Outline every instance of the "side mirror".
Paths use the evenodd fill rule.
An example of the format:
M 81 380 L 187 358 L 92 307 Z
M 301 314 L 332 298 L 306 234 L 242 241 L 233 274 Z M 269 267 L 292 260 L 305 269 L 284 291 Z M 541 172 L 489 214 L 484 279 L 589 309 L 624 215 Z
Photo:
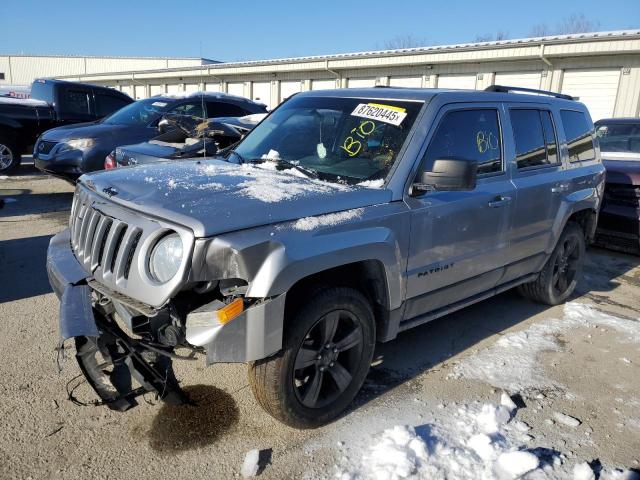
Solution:
M 164 118 L 161 118 L 157 126 L 158 131 L 162 134 L 165 133 L 171 129 L 171 128 L 170 124 L 168 120 Z
M 448 158 L 450 159 L 438 159 L 434 161 L 431 171 L 426 171 L 422 173 L 418 182 L 414 183 L 411 193 L 420 193 L 430 191 L 467 191 L 472 190 L 476 187 L 477 173 L 477 163 L 468 160 Z

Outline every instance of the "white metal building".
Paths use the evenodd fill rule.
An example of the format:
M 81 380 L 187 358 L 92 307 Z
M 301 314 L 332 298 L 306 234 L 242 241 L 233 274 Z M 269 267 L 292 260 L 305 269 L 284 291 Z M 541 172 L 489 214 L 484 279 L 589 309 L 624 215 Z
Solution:
M 137 98 L 168 92 L 204 90 L 221 91 L 241 95 L 261 101 L 272 108 L 293 93 L 306 90 L 381 85 L 413 87 L 483 89 L 492 84 L 537 88 L 567 93 L 577 97 L 587 105 L 594 119 L 613 116 L 640 116 L 640 30 L 631 30 L 508 40 L 502 41 L 294 58 L 214 64 L 143 71 L 139 70 L 64 76 L 68 79 L 98 83 L 118 88 Z
M 73 56 L 51 55 L 14 55 L 0 54 L 0 84 L 29 85 L 35 78 L 44 77 L 54 77 L 72 75 L 89 75 L 97 73 L 119 72 L 129 70 L 155 70 L 165 68 L 185 67 L 216 63 L 215 61 L 201 58 L 185 57 L 180 58 L 170 57 L 122 57 L 100 56 Z

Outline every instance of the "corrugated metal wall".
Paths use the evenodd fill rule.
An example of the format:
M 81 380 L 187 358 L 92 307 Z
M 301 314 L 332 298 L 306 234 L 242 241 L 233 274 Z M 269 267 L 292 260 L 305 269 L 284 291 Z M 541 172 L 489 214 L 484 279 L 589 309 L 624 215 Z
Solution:
M 579 97 L 590 109 L 595 119 L 605 116 L 640 116 L 640 31 L 626 31 L 520 40 L 393 51 L 221 64 L 151 71 L 93 74 L 66 76 L 71 80 L 88 81 L 115 87 L 137 97 L 167 92 L 172 93 L 197 90 L 220 91 L 257 99 L 273 107 L 296 91 L 386 85 L 419 88 L 468 88 L 483 89 L 492 84 L 501 84 L 566 92 Z M 0 55 L 0 68 L 6 68 L 3 59 Z
M 37 77 L 57 77 L 101 73 L 148 70 L 168 68 L 196 66 L 202 64 L 202 60 L 195 58 L 152 58 L 142 57 L 138 58 L 118 57 L 46 56 L 16 55 L 0 55 L 0 73 L 4 73 L 4 80 L 0 80 L 0 84 L 4 83 L 11 84 L 29 84 Z

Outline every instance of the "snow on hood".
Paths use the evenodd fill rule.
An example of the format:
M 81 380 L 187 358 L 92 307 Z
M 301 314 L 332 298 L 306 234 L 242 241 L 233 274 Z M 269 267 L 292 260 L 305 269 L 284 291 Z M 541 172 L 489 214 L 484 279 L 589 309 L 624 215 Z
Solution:
M 365 207 L 391 201 L 391 191 L 344 185 L 308 178 L 295 169 L 277 170 L 272 162 L 238 165 L 219 160 L 194 160 L 168 162 L 116 169 L 83 176 L 80 181 L 102 195 L 105 189 L 115 189 L 118 193 L 109 198 L 113 201 L 154 216 L 168 219 L 192 229 L 197 237 L 205 237 L 231 231 Z M 301 229 L 307 229 L 305 224 Z

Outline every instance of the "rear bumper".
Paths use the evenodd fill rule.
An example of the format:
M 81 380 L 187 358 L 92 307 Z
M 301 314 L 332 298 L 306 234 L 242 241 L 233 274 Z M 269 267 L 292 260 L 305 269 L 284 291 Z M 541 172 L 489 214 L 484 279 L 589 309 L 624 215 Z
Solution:
M 605 202 L 600 212 L 595 242 L 597 245 L 630 253 L 640 253 L 640 208 L 630 205 L 618 205 Z

